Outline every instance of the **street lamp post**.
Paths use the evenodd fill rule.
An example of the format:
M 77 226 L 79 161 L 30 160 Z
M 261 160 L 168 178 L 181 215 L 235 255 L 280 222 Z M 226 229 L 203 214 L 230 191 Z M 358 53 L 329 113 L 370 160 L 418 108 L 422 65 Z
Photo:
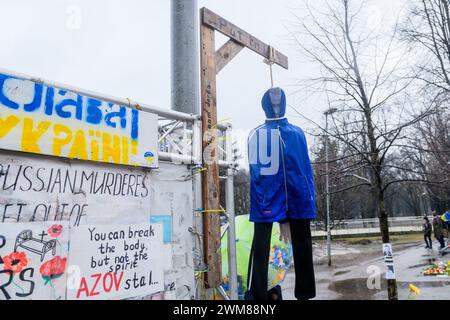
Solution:
M 328 116 L 332 114 L 338 110 L 335 108 L 330 108 L 324 112 L 326 120 L 326 127 L 325 132 L 326 136 L 325 145 L 325 152 L 326 174 L 326 200 L 327 222 L 326 224 L 327 228 L 327 250 L 328 262 L 328 266 L 331 266 L 332 262 L 331 261 L 331 235 L 330 212 L 330 204 L 329 181 L 329 165 L 328 160 L 329 162 L 328 151 L 329 146 L 328 123 Z

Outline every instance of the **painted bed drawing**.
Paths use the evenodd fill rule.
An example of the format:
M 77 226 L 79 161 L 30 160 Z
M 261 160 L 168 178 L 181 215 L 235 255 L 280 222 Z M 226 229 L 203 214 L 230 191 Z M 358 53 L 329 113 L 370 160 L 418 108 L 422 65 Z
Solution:
M 46 254 L 51 250 L 53 257 L 56 253 L 56 240 L 52 239 L 47 241 L 43 239 L 43 234 L 41 235 L 41 239 L 33 238 L 33 234 L 31 230 L 25 230 L 21 232 L 16 238 L 14 250 L 16 252 L 19 247 L 30 252 L 40 255 L 40 261 L 42 262 Z

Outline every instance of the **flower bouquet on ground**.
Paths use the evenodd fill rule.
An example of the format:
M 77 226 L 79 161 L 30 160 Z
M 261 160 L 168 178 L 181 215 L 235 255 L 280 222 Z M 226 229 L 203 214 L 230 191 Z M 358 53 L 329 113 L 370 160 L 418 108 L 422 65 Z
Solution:
M 450 276 L 450 261 L 446 262 L 448 263 L 440 262 L 436 262 L 432 265 L 425 267 L 422 271 L 422 275 L 427 276 Z

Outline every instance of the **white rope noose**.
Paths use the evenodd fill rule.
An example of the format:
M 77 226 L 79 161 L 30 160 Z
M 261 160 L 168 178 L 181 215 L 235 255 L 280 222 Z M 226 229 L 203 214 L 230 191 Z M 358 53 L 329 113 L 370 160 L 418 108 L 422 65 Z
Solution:
M 275 51 L 273 47 L 272 46 L 268 46 L 269 53 L 269 57 L 265 59 L 264 58 L 264 62 L 269 65 L 270 76 L 271 84 L 271 88 L 273 88 L 274 84 L 273 77 L 273 73 L 272 66 L 275 62 Z

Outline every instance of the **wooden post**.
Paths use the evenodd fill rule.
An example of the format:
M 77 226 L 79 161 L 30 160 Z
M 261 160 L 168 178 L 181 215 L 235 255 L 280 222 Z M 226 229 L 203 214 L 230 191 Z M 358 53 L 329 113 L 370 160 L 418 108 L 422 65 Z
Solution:
M 208 269 L 205 276 L 205 281 L 208 288 L 214 288 L 220 286 L 222 280 L 221 267 L 220 236 L 220 213 L 219 190 L 220 184 L 219 179 L 218 156 L 217 140 L 218 136 L 217 121 L 216 82 L 216 76 L 245 46 L 267 59 L 272 58 L 274 63 L 288 69 L 288 57 L 273 49 L 273 55 L 270 54 L 270 46 L 259 40 L 206 8 L 201 8 L 200 40 L 201 58 L 201 102 L 203 162 L 206 169 L 203 173 L 203 182 L 202 191 L 203 201 L 204 251 L 205 259 Z M 215 30 L 231 38 L 219 49 L 215 51 Z
M 203 159 L 206 170 L 203 174 L 203 186 L 204 222 L 204 249 L 206 261 L 208 268 L 205 279 L 207 286 L 211 288 L 221 285 L 221 263 L 220 240 L 220 212 L 216 211 L 220 208 L 219 197 L 219 184 L 217 136 L 216 76 L 215 53 L 215 37 L 214 30 L 207 26 L 201 25 L 201 107 L 203 140 Z

